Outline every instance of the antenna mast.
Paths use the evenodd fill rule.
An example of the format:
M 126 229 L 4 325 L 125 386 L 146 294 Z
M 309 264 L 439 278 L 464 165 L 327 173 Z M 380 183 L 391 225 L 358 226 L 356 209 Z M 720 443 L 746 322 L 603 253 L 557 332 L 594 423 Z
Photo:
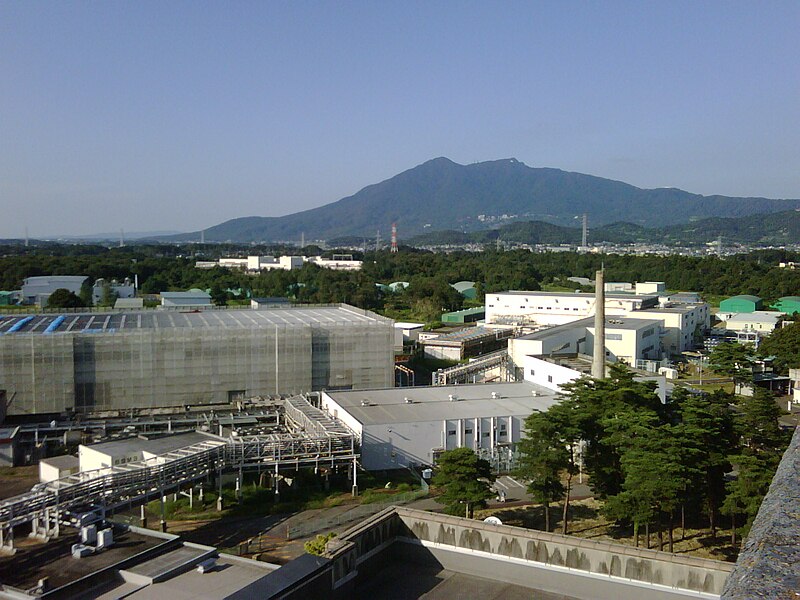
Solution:
M 398 253 L 397 238 L 397 231 L 396 224 L 392 222 L 391 237 L 391 253 Z

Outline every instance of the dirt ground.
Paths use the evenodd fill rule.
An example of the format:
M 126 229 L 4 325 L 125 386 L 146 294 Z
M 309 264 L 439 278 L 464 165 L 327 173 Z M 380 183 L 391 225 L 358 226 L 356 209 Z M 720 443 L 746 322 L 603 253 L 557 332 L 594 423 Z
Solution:
M 38 465 L 15 467 L 6 467 L 0 468 L 0 500 L 4 499 L 30 491 L 31 487 L 39 482 L 39 474 Z
M 570 520 L 567 533 L 578 537 L 636 546 L 630 529 L 620 531 L 600 513 L 601 503 L 593 499 L 570 502 Z M 717 539 L 713 540 L 708 529 L 687 528 L 683 535 L 678 521 L 678 525 L 674 530 L 674 553 L 718 560 L 734 562 L 738 554 L 739 547 L 730 545 L 730 531 L 718 530 Z M 481 519 L 491 516 L 497 516 L 504 524 L 534 529 L 544 530 L 544 511 L 540 505 L 531 505 L 523 507 L 491 508 L 476 512 L 475 517 Z M 550 506 L 551 531 L 561 533 L 563 504 Z M 658 549 L 658 542 L 655 527 L 651 527 L 650 536 L 650 549 Z M 645 548 L 644 528 L 640 532 L 640 546 Z M 668 551 L 667 532 L 664 531 L 664 551 Z

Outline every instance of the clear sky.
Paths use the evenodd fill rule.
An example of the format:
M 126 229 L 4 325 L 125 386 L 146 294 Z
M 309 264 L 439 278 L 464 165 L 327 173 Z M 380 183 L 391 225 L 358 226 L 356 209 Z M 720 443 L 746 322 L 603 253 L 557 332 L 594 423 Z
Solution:
M 514 157 L 532 166 L 548 166 L 622 180 L 643 187 L 673 186 L 703 194 L 800 198 L 800 1 L 532 2 L 406 1 L 110 2 L 0 1 L 0 237 L 45 236 L 116 231 L 195 230 L 243 215 L 279 216 L 331 202 L 439 155 L 461 163 Z

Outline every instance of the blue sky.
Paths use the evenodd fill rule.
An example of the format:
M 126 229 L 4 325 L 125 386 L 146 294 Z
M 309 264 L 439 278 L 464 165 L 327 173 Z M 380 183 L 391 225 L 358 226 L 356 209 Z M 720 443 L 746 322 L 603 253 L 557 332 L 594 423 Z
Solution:
M 800 198 L 800 2 L 787 2 L 278 2 L 39 2 L 0 0 L 0 237 L 44 236 L 112 231 L 195 230 L 243 215 L 277 216 L 328 203 L 434 157 L 445 156 L 462 163 L 514 157 L 532 166 L 548 166 L 622 180 L 643 187 L 673 186 L 704 194 Z

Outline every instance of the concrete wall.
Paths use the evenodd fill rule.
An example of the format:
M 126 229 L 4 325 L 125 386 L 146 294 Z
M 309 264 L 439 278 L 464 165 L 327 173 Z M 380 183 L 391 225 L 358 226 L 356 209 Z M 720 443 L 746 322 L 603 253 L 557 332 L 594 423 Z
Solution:
M 510 572 L 509 577 L 519 576 L 520 568 L 509 569 L 509 565 L 572 570 L 572 576 L 566 582 L 579 573 L 647 584 L 649 589 L 672 588 L 710 594 L 719 594 L 733 566 L 728 563 L 682 556 L 656 551 L 582 539 L 507 526 L 497 526 L 477 521 L 397 507 L 396 511 L 406 530 L 406 537 L 418 541 L 432 549 L 454 551 L 461 555 L 453 560 L 451 568 L 469 568 L 464 561 L 471 555 L 494 560 L 486 569 L 486 576 L 503 577 L 507 568 Z M 596 583 L 588 588 L 593 593 L 592 598 L 619 598 L 613 593 L 600 595 L 599 578 L 592 577 Z M 532 579 L 533 571 L 527 569 L 527 577 L 507 581 L 523 585 Z M 575 589 L 549 589 L 555 593 L 573 594 Z M 637 597 L 651 597 L 649 592 L 639 589 Z
M 495 526 L 483 522 L 398 507 L 382 512 L 345 532 L 328 544 L 326 556 L 330 559 L 335 597 L 342 598 L 352 597 L 360 579 L 377 571 L 388 561 L 401 561 L 404 565 L 422 560 L 439 565 L 444 569 L 576 598 L 611 600 L 693 597 L 716 598 L 733 566 L 729 563 L 707 560 L 506 526 Z
M 725 586 L 722 597 L 727 600 L 749 600 L 753 598 L 796 598 L 800 583 L 798 568 L 800 561 L 800 429 L 797 429 L 781 461 L 747 538 L 744 543 L 735 568 Z

